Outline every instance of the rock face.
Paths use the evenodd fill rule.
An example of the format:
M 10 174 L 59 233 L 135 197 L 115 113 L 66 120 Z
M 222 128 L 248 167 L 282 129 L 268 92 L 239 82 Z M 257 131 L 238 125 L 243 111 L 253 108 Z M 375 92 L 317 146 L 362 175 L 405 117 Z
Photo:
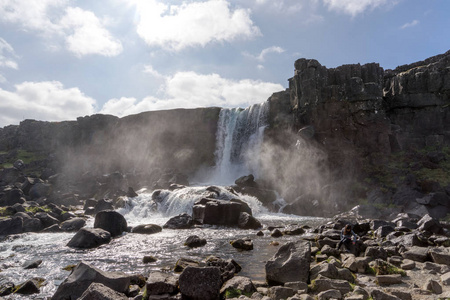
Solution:
M 127 291 L 130 284 L 130 276 L 126 274 L 118 272 L 105 272 L 92 267 L 84 262 L 80 262 L 73 270 L 66 280 L 59 286 L 52 298 L 52 300 L 68 299 L 78 299 L 89 287 L 93 283 L 99 283 L 119 293 L 124 293 Z
M 299 241 L 295 242 L 290 242 L 280 247 L 278 251 L 265 265 L 267 283 L 275 285 L 282 285 L 287 282 L 297 282 L 295 281 L 307 282 L 309 274 L 309 267 L 311 256 L 311 247 L 309 242 L 303 241 Z

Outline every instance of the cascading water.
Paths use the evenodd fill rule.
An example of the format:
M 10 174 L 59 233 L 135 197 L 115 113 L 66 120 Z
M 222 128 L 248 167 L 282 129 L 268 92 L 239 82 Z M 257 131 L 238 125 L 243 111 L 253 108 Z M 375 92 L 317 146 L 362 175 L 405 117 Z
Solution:
M 212 183 L 225 185 L 233 183 L 238 177 L 252 173 L 257 177 L 258 165 L 252 157 L 257 157 L 264 135 L 264 130 L 267 126 L 269 107 L 269 101 L 261 104 L 255 104 L 245 109 L 235 108 L 229 109 L 224 107 L 220 112 L 216 137 L 216 152 L 215 150 L 216 163 L 213 175 L 209 178 Z

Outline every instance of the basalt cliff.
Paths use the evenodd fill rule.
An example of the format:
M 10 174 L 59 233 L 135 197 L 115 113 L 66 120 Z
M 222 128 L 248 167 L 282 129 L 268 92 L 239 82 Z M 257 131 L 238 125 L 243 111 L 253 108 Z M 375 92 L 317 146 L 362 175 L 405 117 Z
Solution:
M 295 74 L 289 81 L 289 88 L 274 94 L 267 100 L 269 104 L 268 123 L 260 157 L 263 167 L 258 179 L 246 188 L 258 196 L 270 189 L 277 190 L 289 204 L 285 212 L 301 214 L 328 214 L 359 204 L 360 213 L 369 206 L 380 212 L 384 209 L 399 211 L 412 211 L 421 215 L 428 213 L 443 219 L 450 210 L 450 50 L 444 54 L 391 70 L 385 70 L 376 63 L 344 65 L 336 68 L 327 68 L 314 59 L 300 59 L 295 62 Z M 185 184 L 200 170 L 214 166 L 220 107 L 147 112 L 122 118 L 106 115 L 82 116 L 75 121 L 47 122 L 28 120 L 0 129 L 0 146 L 1 186 L 13 185 L 18 179 L 34 177 L 45 182 L 49 180 L 61 182 L 58 191 L 69 190 L 68 184 L 78 183 L 76 190 L 81 195 L 81 187 L 90 189 L 85 197 L 92 197 L 96 188 L 105 184 L 106 178 L 87 184 L 89 176 L 98 178 L 108 174 L 120 173 L 120 179 L 127 178 L 127 187 L 165 187 L 165 183 Z M 299 166 L 309 160 L 311 165 Z

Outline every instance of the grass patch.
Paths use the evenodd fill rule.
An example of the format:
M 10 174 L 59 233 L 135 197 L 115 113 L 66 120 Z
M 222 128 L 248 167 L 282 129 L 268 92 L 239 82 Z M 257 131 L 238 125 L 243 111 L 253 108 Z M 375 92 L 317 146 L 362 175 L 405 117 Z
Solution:
M 251 297 L 253 293 L 249 292 L 245 292 L 241 290 L 232 288 L 228 288 L 225 292 L 224 295 L 225 299 L 237 298 L 243 295 L 250 298 Z

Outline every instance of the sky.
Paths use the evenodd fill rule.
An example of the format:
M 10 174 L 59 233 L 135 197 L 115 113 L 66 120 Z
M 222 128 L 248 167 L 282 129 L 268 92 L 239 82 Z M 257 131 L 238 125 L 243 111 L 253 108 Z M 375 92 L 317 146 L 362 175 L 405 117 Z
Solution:
M 450 0 L 191 0 L 181 1 L 167 0 L 0 0 L 0 127 L 19 123 L 26 119 L 49 121 L 74 120 L 78 117 L 100 113 L 121 117 L 145 111 L 180 108 L 209 107 L 244 107 L 265 101 L 273 93 L 288 88 L 288 78 L 293 76 L 295 59 L 311 57 L 330 69 L 345 64 L 378 62 L 383 69 L 392 69 L 400 65 L 412 63 L 448 51 L 450 47 Z

